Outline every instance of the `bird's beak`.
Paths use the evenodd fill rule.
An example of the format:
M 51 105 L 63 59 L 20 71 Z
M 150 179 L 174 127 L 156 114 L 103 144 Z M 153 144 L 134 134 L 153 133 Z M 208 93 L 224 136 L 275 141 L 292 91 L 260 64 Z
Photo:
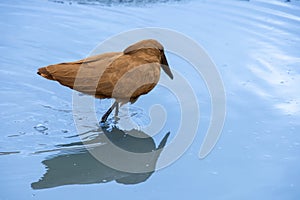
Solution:
M 173 79 L 173 75 L 170 69 L 165 55 L 163 51 L 161 54 L 161 66 L 165 73 L 172 79 Z

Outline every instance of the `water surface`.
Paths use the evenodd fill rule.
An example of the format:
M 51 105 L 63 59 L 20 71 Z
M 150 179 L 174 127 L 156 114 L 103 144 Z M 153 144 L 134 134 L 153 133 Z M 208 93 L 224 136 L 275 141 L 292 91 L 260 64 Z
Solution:
M 110 199 L 164 199 L 298 199 L 300 195 L 300 176 L 299 172 L 300 156 L 300 97 L 299 88 L 300 82 L 299 57 L 300 41 L 300 1 L 217 1 L 172 1 L 135 4 L 99 3 L 104 1 L 43 1 L 33 0 L 23 1 L 13 0 L 0 2 L 1 35 L 0 44 L 0 88 L 1 98 L 0 103 L 1 121 L 0 150 L 1 190 L 0 199 L 59 199 L 63 198 L 78 199 L 86 198 L 93 199 L 105 198 Z M 54 82 L 50 82 L 36 75 L 36 68 L 54 63 L 77 60 L 85 57 L 102 41 L 120 32 L 142 27 L 157 27 L 168 28 L 182 33 L 194 39 L 204 48 L 215 63 L 224 82 L 227 99 L 227 116 L 222 135 L 213 151 L 203 161 L 198 158 L 199 149 L 208 127 L 211 110 L 209 94 L 201 77 L 195 76 L 188 63 L 171 54 L 166 54 L 171 67 L 189 78 L 191 86 L 195 88 L 201 113 L 199 128 L 194 142 L 184 155 L 173 164 L 154 173 L 142 174 L 130 174 L 110 169 L 100 163 L 95 167 L 93 159 L 80 146 L 80 137 L 72 137 L 77 134 L 72 115 L 72 91 Z M 129 107 L 140 132 L 150 121 L 149 110 L 153 104 L 163 104 L 167 114 L 167 122 L 158 133 L 142 132 L 153 137 L 148 142 L 150 150 L 158 147 L 166 134 L 171 132 L 166 145 L 170 144 L 175 135 L 180 117 L 177 100 L 162 87 L 157 87 L 150 93 L 140 98 L 137 103 Z M 111 101 L 97 102 L 98 117 L 105 112 Z M 77 164 L 90 163 L 74 170 L 71 166 L 74 159 Z M 52 180 L 45 185 L 42 180 Z M 115 51 L 124 50 L 124 46 Z

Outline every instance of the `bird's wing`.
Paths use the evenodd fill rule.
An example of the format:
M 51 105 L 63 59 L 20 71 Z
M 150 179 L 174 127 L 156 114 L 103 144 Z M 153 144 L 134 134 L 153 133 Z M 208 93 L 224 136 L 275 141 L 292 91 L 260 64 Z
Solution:
M 98 83 L 97 94 L 107 95 L 107 96 L 115 98 L 125 102 L 131 101 L 131 102 L 138 98 L 140 95 L 145 94 L 152 90 L 158 81 L 160 76 L 160 64 L 156 61 L 148 61 L 146 57 L 135 57 L 131 55 L 126 55 L 126 54 L 119 57 L 112 62 L 106 69 Z
M 61 84 L 68 87 L 84 93 L 91 94 L 95 94 L 99 79 L 104 72 L 107 67 L 116 59 L 124 53 L 116 52 L 112 53 L 108 53 L 92 56 L 85 59 L 80 60 L 73 62 L 69 62 L 56 64 L 41 68 L 38 70 L 38 74 L 48 79 L 57 81 Z

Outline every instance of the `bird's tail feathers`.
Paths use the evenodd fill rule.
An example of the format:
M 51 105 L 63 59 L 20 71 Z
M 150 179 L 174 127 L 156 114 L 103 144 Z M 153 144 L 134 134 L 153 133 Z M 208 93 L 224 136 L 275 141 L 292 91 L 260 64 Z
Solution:
M 50 80 L 54 80 L 53 76 L 47 71 L 46 67 L 42 67 L 44 68 L 39 68 L 37 74 L 42 76 L 42 77 L 46 78 Z

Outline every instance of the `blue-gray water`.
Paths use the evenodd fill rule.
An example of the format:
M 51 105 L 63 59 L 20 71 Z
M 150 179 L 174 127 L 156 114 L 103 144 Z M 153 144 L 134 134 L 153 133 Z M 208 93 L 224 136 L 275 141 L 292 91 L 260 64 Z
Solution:
M 300 195 L 300 91 L 300 55 L 300 1 L 287 2 L 274 0 L 248 1 L 229 0 L 220 2 L 215 0 L 203 1 L 169 1 L 165 3 L 135 4 L 108 4 L 79 1 L 56 1 L 35 0 L 21 1 L 14 0 L 0 2 L 1 35 L 0 42 L 0 94 L 1 131 L 0 140 L 0 200 L 31 199 L 122 199 L 279 199 L 299 199 Z M 85 57 L 102 41 L 120 32 L 142 27 L 159 27 L 171 29 L 182 33 L 192 38 L 204 48 L 215 63 L 223 80 L 227 99 L 227 116 L 221 137 L 213 151 L 203 160 L 198 159 L 199 149 L 209 122 L 210 110 L 210 98 L 203 81 L 191 78 L 191 85 L 204 89 L 197 92 L 201 114 L 199 129 L 194 142 L 181 158 L 171 165 L 152 174 L 134 176 L 135 184 L 123 184 L 133 182 L 130 175 L 112 170 L 93 161 L 81 151 L 69 153 L 56 150 L 58 145 L 80 142 L 79 137 L 69 137 L 77 134 L 72 115 L 72 91 L 56 83 L 44 79 L 36 74 L 36 68 L 54 63 L 77 60 Z M 169 145 L 179 125 L 171 122 L 178 120 L 176 102 L 168 99 L 163 88 L 157 87 L 150 93 L 142 97 L 130 108 L 135 115 L 135 119 L 140 125 L 149 123 L 148 110 L 153 102 L 164 104 L 169 122 L 148 144 L 153 148 L 153 141 L 157 147 L 165 135 L 170 130 Z M 46 172 L 46 164 L 54 166 L 52 181 L 63 184 L 40 190 L 35 184 Z M 73 174 L 68 158 L 73 156 L 76 162 L 89 162 L 97 168 L 73 173 L 82 173 L 84 181 L 77 174 Z M 167 53 L 170 66 L 189 77 L 193 73 L 183 68 L 188 64 Z M 109 105 L 109 100 L 97 104 L 99 117 Z M 64 176 L 68 176 L 73 182 L 64 185 Z M 68 170 L 68 174 L 58 170 L 64 165 Z M 88 170 L 96 175 L 91 176 Z

